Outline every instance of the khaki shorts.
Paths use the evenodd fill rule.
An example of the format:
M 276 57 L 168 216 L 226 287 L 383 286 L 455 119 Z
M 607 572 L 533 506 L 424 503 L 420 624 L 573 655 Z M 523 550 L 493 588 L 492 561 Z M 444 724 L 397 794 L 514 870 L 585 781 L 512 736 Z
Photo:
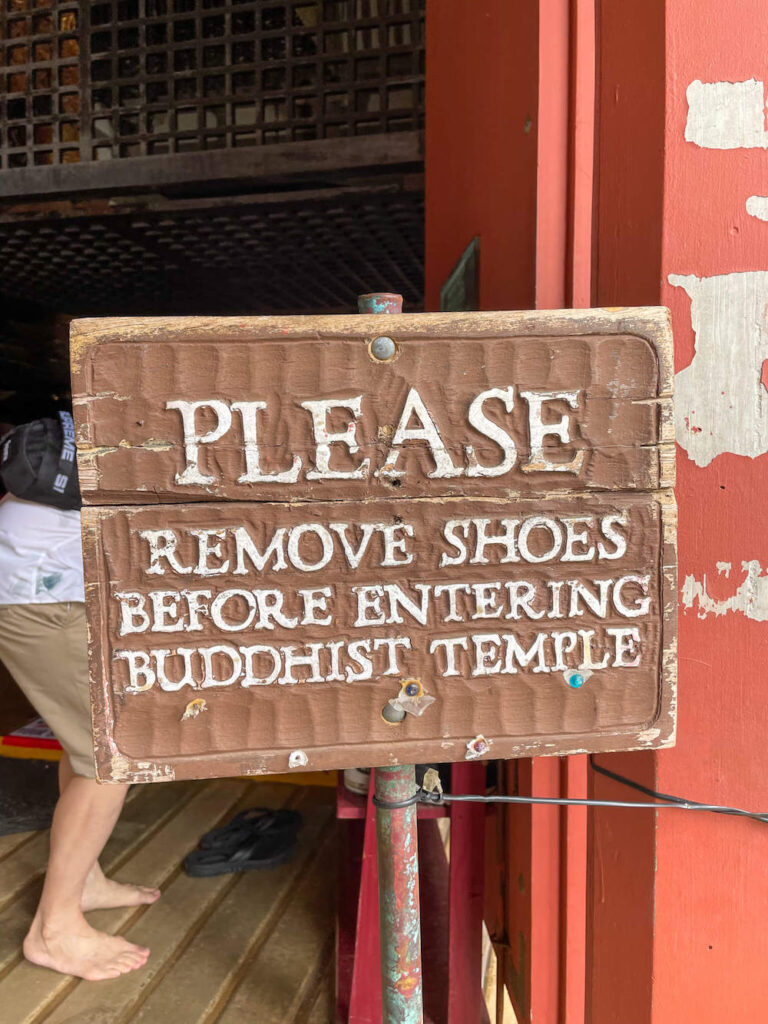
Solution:
M 33 707 L 46 722 L 69 756 L 74 772 L 92 779 L 95 775 L 90 705 L 85 610 L 83 602 L 0 605 L 0 658 Z

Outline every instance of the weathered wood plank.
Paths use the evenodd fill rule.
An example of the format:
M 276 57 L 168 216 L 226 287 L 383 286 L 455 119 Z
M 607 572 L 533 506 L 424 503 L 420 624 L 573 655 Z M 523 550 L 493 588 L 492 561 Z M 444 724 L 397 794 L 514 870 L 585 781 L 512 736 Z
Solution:
M 323 976 L 319 979 L 317 993 L 313 1004 L 305 1021 L 297 1019 L 296 1024 L 334 1024 L 335 1003 L 334 994 L 334 977 L 333 966 L 331 963 Z
M 300 850 L 295 860 L 270 872 L 252 872 L 242 876 L 234 887 L 228 890 L 221 902 L 190 938 L 183 952 L 169 968 L 158 984 L 132 1015 L 130 1024 L 150 1024 L 165 1020 L 182 1020 L 187 1024 L 208 1024 L 215 1021 L 240 982 L 254 971 L 252 961 L 261 948 L 272 941 L 273 934 L 304 875 L 309 870 L 325 840 L 332 816 L 332 806 L 327 799 L 319 800 L 316 792 L 303 797 L 299 806 L 306 820 L 300 837 Z M 271 985 L 270 975 L 260 975 L 261 985 L 265 992 Z M 333 919 L 330 913 L 326 922 L 326 934 L 332 934 Z
M 217 1024 L 242 1024 L 257 1006 L 259 1024 L 290 1024 L 314 997 L 315 988 L 326 969 L 333 939 L 330 923 L 333 919 L 335 843 L 330 836 L 318 848 L 317 857 L 296 888 L 292 899 L 266 944 L 261 947 L 256 958 L 249 962 L 246 975 L 217 1019 Z
M 288 142 L 274 145 L 136 157 L 128 164 L 120 160 L 100 161 L 20 168 L 3 183 L 3 197 L 55 196 L 57 201 L 66 194 L 113 193 L 117 190 L 130 190 L 130 194 L 171 185 L 227 182 L 240 188 L 252 188 L 255 181 L 275 186 L 290 181 L 343 181 L 351 169 L 366 167 L 384 168 L 419 163 L 423 160 L 423 132 L 389 132 L 353 138 Z
M 48 854 L 48 830 L 34 834 L 31 840 L 17 849 L 13 856 L 9 857 L 2 867 L 3 884 L 0 893 L 0 914 L 27 887 L 33 884 L 44 872 Z
M 663 307 L 617 307 L 609 309 L 581 309 L 455 313 L 397 314 L 387 316 L 387 327 L 405 337 L 495 337 L 583 335 L 613 333 L 643 337 L 651 341 L 659 353 L 661 373 L 660 394 L 672 394 L 674 372 L 669 310 Z M 351 315 L 347 316 L 235 317 L 147 317 L 79 319 L 72 324 L 73 372 L 81 373 L 84 354 L 94 344 L 116 342 L 133 344 L 161 339 L 165 341 L 193 340 L 210 342 L 220 339 L 223 329 L 231 340 L 250 341 L 267 337 L 292 338 L 314 336 L 321 338 L 345 336 L 365 338 L 381 332 L 382 321 L 371 316 Z
M 184 814 L 174 817 L 113 875 L 119 881 L 138 881 L 161 888 L 178 874 L 180 861 L 187 852 L 194 847 L 200 834 L 227 817 L 248 789 L 246 781 L 220 780 L 202 788 L 188 805 Z M 0 982 L 0 1006 L 13 1008 L 14 1024 L 38 1024 L 55 1005 L 78 985 L 78 981 L 22 960 Z M 90 923 L 101 930 L 116 933 L 144 912 L 144 908 L 123 908 L 117 910 L 95 912 L 89 915 Z
M 0 862 L 9 857 L 14 851 L 34 838 L 37 833 L 34 830 L 29 832 L 23 832 L 0 836 Z
M 174 787 L 167 787 L 167 792 L 161 796 L 153 791 L 145 789 L 134 798 L 128 799 L 122 814 L 103 852 L 102 862 L 106 869 L 113 870 L 145 842 L 171 817 L 180 812 L 195 790 L 187 782 Z M 49 835 L 46 831 L 30 834 L 29 841 L 17 850 L 0 869 L 2 876 L 2 887 L 0 891 L 0 919 L 5 923 L 0 932 L 0 971 L 11 953 L 7 940 L 15 941 L 10 924 L 5 915 L 10 905 L 29 889 L 38 889 L 48 861 Z
M 595 495 L 588 498 L 550 498 L 546 512 L 560 524 L 575 516 L 591 523 L 575 556 L 591 544 L 593 553 L 586 569 L 576 561 L 546 560 L 547 543 L 512 565 L 502 563 L 503 545 L 489 544 L 485 560 L 472 557 L 478 526 L 468 526 L 460 566 L 441 566 L 442 553 L 455 551 L 444 541 L 445 522 L 486 523 L 488 536 L 503 533 L 503 522 L 538 519 L 538 502 L 502 503 L 468 499 L 366 504 L 364 517 L 355 502 L 287 506 L 223 504 L 174 508 L 172 518 L 164 507 L 86 509 L 84 515 L 86 557 L 98 582 L 87 587 L 100 770 L 108 779 L 143 775 L 155 780 L 219 773 L 225 756 L 232 773 L 287 770 L 291 751 L 302 750 L 311 769 L 424 759 L 427 747 L 444 760 L 463 759 L 472 736 L 483 735 L 497 756 L 628 748 L 667 741 L 673 728 L 665 689 L 660 697 L 657 675 L 662 652 L 668 648 L 675 606 L 667 598 L 674 569 L 674 549 L 669 545 L 674 508 L 653 495 Z M 141 595 L 170 586 L 162 577 L 147 577 L 148 549 L 140 531 L 173 528 L 178 539 L 177 559 L 192 566 L 197 559 L 193 530 L 218 531 L 216 564 L 237 561 L 232 529 L 247 529 L 263 551 L 274 531 L 330 522 L 386 522 L 395 519 L 421 539 L 414 565 L 383 565 L 381 541 L 371 541 L 368 560 L 351 569 L 339 551 L 322 576 L 332 594 L 321 625 L 304 623 L 299 634 L 276 621 L 260 639 L 269 671 L 289 645 L 304 652 L 312 642 L 323 647 L 319 673 L 330 672 L 328 641 L 343 642 L 336 655 L 342 678 L 307 681 L 306 664 L 292 676 L 273 674 L 271 686 L 247 682 L 237 637 L 246 626 L 227 634 L 205 611 L 193 634 L 181 631 L 186 613 L 178 612 L 179 628 L 148 643 L 149 611 L 141 631 L 120 636 L 125 594 Z M 419 679 L 438 705 L 393 727 L 381 718 L 381 708 L 400 691 L 400 678 L 387 679 L 388 655 L 372 656 L 374 681 L 360 687 L 343 680 L 350 645 L 360 634 L 358 584 L 394 586 L 427 609 L 421 622 L 405 611 L 386 623 L 379 603 L 370 606 L 377 638 L 409 637 L 410 647 L 397 662 L 400 675 Z M 190 661 L 189 681 L 180 691 L 130 673 L 131 655 L 158 648 L 170 652 L 172 680 L 181 678 L 182 666 L 173 662 L 179 644 L 200 660 L 207 649 L 223 642 L 240 662 L 240 675 L 230 673 L 234 660 L 215 670 L 231 685 L 211 685 L 201 660 Z M 281 586 L 284 614 L 299 622 L 308 573 L 287 564 L 272 576 L 256 574 L 256 585 Z M 243 579 L 231 575 L 201 579 L 198 592 L 185 576 L 185 591 L 208 594 L 198 608 L 212 608 L 221 595 L 231 595 L 236 625 L 243 616 Z M 602 666 L 625 662 L 621 671 L 596 670 L 587 689 L 572 690 L 562 673 L 592 659 Z M 621 629 L 635 629 L 644 657 L 635 668 L 611 646 Z M 501 637 L 512 637 L 522 650 L 541 650 L 529 664 L 501 661 Z M 499 650 L 481 665 L 468 638 L 477 631 Z M 591 630 L 561 656 L 556 652 L 562 630 Z M 509 589 L 537 594 L 529 614 L 506 599 Z M 599 616 L 575 597 L 584 589 L 606 598 Z M 623 553 L 608 541 L 608 517 L 621 524 Z M 204 699 L 206 710 L 193 719 L 182 717 L 191 699 Z M 432 644 L 454 642 L 455 670 Z M 465 587 L 452 607 L 439 586 Z M 158 733 L 165 737 L 163 758 L 150 743 Z M 495 610 L 477 610 L 492 593 Z M 332 609 L 335 629 L 329 631 L 326 616 Z M 614 590 L 618 580 L 626 580 L 627 592 Z M 593 551 L 605 545 L 603 562 Z
M 98 771 L 104 779 L 152 781 L 233 773 L 566 753 L 668 745 L 674 734 L 674 462 L 671 337 L 665 309 L 623 309 L 355 317 L 194 318 L 82 321 L 73 330 L 72 359 L 80 481 L 91 505 L 83 516 Z
M 146 842 L 174 815 L 183 813 L 188 802 L 200 787 L 189 782 L 167 787 L 137 787 L 129 796 L 123 812 L 103 852 L 101 863 L 106 873 L 111 874 L 142 845 Z M 35 910 L 47 859 L 47 831 L 43 834 L 44 842 L 36 851 L 41 858 L 37 868 L 11 901 L 6 901 L 5 908 L 0 914 L 0 977 L 4 976 L 22 957 L 21 948 L 23 939 Z M 2 880 L 2 895 L 5 896 L 5 873 L 0 869 Z
M 562 314 L 540 314 L 533 323 L 522 314 L 478 314 L 450 321 L 427 315 L 387 318 L 387 331 L 397 346 L 396 358 L 383 362 L 371 357 L 368 343 L 384 328 L 373 318 L 292 318 L 218 321 L 218 338 L 209 338 L 199 321 L 181 320 L 190 333 L 180 338 L 176 324 L 163 320 L 138 320 L 144 335 L 125 329 L 123 321 L 82 321 L 73 336 L 73 367 L 81 486 L 88 503 L 199 500 L 215 497 L 239 500 L 337 497 L 339 472 L 345 472 L 344 497 L 444 495 L 520 496 L 554 491 L 652 489 L 661 485 L 659 453 L 672 445 L 665 402 L 668 371 L 662 318 L 653 313 L 638 323 L 614 313 L 595 317 L 605 333 L 589 333 L 589 317 L 576 321 Z M 329 396 L 347 400 L 361 395 L 354 413 L 354 452 L 333 441 L 332 474 L 318 472 L 317 429 L 305 402 Z M 393 443 L 398 423 L 408 424 L 407 401 L 412 387 L 432 420 L 439 435 L 444 469 L 436 465 L 428 444 Z M 555 413 L 572 421 L 567 443 L 545 449 L 546 462 L 533 446 L 538 411 L 527 394 L 546 395 L 544 423 L 556 422 Z M 515 463 L 499 474 L 478 473 L 471 467 L 499 465 L 498 429 L 507 432 L 516 450 Z M 467 424 L 469 405 L 483 393 L 482 411 L 495 423 L 495 435 L 476 418 Z M 244 455 L 246 435 L 258 445 L 258 473 Z M 250 428 L 238 403 L 262 403 Z M 202 438 L 191 468 L 190 430 Z M 351 406 L 329 413 L 328 430 L 335 416 L 352 419 Z M 606 330 L 625 321 L 639 333 Z M 576 458 L 580 468 L 561 471 Z M 200 407 L 179 408 L 179 400 Z M 562 469 L 547 470 L 550 459 Z M 397 466 L 389 464 L 397 450 Z
M 224 984 L 243 953 L 263 930 L 268 934 L 280 913 L 283 894 L 294 885 L 321 826 L 329 821 L 329 808 L 315 806 L 308 811 L 308 828 L 303 837 L 301 858 L 274 871 L 200 879 L 180 873 L 169 884 L 159 902 L 151 906 L 122 933 L 131 941 L 151 947 L 152 954 L 145 968 L 101 985 L 79 984 L 46 1019 L 46 1024 L 68 1024 L 99 1012 L 99 1024 L 135 1024 L 139 1021 L 183 1020 L 187 1024 L 206 1019 L 205 1002 L 198 997 L 204 989 L 215 989 L 217 980 Z M 243 800 L 257 801 L 269 806 L 281 806 L 287 802 L 307 813 L 308 795 L 288 787 L 261 787 L 250 787 Z M 152 996 L 169 987 L 175 1007 L 160 1009 Z M 204 954 L 190 964 L 195 949 Z

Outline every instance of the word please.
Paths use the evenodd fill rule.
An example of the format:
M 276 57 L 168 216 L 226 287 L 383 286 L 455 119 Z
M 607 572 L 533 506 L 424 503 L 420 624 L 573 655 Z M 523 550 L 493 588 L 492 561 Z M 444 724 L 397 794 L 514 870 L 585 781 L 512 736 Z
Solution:
M 462 477 L 500 477 L 510 472 L 517 463 L 517 443 L 510 433 L 487 415 L 485 403 L 498 402 L 508 414 L 513 410 L 516 398 L 514 386 L 487 389 L 470 400 L 467 411 L 468 424 L 499 451 L 495 462 L 479 461 L 473 444 L 462 445 L 466 465 L 457 465 L 444 442 L 437 420 L 415 387 L 409 390 L 397 419 L 386 460 L 380 469 L 372 470 L 370 458 L 360 458 L 352 468 L 332 464 L 333 446 L 345 453 L 347 463 L 361 451 L 357 424 L 363 414 L 363 396 L 310 400 L 298 404 L 308 414 L 307 427 L 311 432 L 315 450 L 312 466 L 304 467 L 302 457 L 292 453 L 290 467 L 266 473 L 261 462 L 259 412 L 267 409 L 266 401 L 227 401 L 215 398 L 194 401 L 180 400 L 166 402 L 166 409 L 178 411 L 182 421 L 185 467 L 175 478 L 178 485 L 210 486 L 217 479 L 200 468 L 200 447 L 212 445 L 229 435 L 237 417 L 242 440 L 244 471 L 236 480 L 242 484 L 271 483 L 296 484 L 303 469 L 307 480 L 363 480 L 372 475 L 392 480 L 406 475 L 399 464 L 402 447 L 407 441 L 426 445 L 436 468 L 427 475 L 431 479 Z M 580 391 L 521 391 L 517 394 L 526 404 L 529 457 L 519 468 L 524 472 L 580 472 L 586 453 L 583 449 L 563 460 L 561 446 L 571 443 L 570 415 L 557 416 L 546 404 L 555 402 L 578 411 Z M 328 419 L 340 411 L 349 417 L 342 429 L 332 429 Z M 197 426 L 200 412 L 216 421 L 208 430 Z M 559 458 L 551 457 L 560 447 Z

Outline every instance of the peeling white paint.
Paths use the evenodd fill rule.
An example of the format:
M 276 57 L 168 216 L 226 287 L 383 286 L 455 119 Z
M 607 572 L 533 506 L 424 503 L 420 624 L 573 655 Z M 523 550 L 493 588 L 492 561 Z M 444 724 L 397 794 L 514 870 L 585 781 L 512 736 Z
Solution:
M 693 575 L 686 576 L 682 589 L 682 602 L 685 609 L 693 608 L 695 602 L 698 606 L 698 618 L 702 619 L 711 613 L 718 617 L 732 611 L 743 613 L 746 617 L 759 622 L 768 621 L 768 569 L 763 569 L 757 560 L 742 562 L 742 570 L 747 574 L 744 580 L 730 597 L 720 600 L 712 598 L 708 593 L 706 573 L 700 581 Z
M 703 148 L 726 150 L 744 148 L 768 148 L 768 132 L 766 128 L 766 107 L 764 82 L 754 79 L 740 82 L 723 81 L 706 83 L 696 80 L 689 85 L 686 93 L 689 106 L 684 139 Z
M 729 578 L 732 567 L 732 563 L 719 561 L 716 564 L 716 568 L 719 574 Z
M 677 440 L 697 465 L 706 466 L 718 455 L 728 452 L 753 458 L 768 452 L 768 393 L 761 380 L 763 363 L 768 357 L 768 271 L 751 271 L 700 278 L 694 275 L 668 275 L 670 285 L 684 288 L 691 299 L 691 319 L 696 338 L 695 354 L 689 366 L 677 373 L 675 379 L 675 420 Z
M 762 196 L 754 195 L 747 198 L 746 203 L 746 209 L 748 214 L 760 220 L 768 222 L 768 196 Z
M 638 733 L 636 739 L 638 744 L 645 746 L 656 746 L 656 741 L 661 734 L 661 730 L 658 728 L 649 728 Z
M 150 783 L 175 780 L 175 771 L 170 765 L 146 761 L 133 761 L 119 751 L 113 741 L 108 743 L 111 754 L 110 773 L 109 777 L 111 781 L 138 784 Z

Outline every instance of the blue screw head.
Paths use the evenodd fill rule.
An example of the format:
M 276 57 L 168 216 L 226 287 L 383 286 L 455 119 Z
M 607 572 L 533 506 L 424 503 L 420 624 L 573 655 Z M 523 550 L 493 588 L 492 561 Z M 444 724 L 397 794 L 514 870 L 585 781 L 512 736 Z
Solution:
M 410 697 L 414 697 L 419 695 L 421 688 L 418 683 L 413 682 L 406 685 L 405 690 L 406 695 Z
M 569 686 L 575 689 L 579 689 L 584 684 L 585 680 L 583 676 L 579 672 L 574 672 L 569 676 L 567 681 Z

